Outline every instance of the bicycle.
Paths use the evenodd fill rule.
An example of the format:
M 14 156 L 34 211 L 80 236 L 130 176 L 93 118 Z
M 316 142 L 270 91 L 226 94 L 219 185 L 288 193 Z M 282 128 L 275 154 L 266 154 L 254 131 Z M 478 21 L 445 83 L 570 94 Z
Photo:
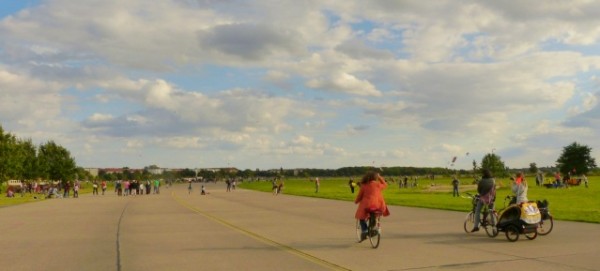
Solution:
M 543 201 L 537 201 L 539 212 L 540 210 L 541 216 L 541 221 L 539 222 L 539 226 L 537 229 L 538 234 L 542 235 L 546 235 L 550 233 L 552 231 L 553 227 L 553 217 L 550 213 L 549 209 L 549 205 L 548 201 L 544 199 Z M 543 222 L 546 221 L 546 223 Z
M 378 210 L 369 210 L 369 217 L 367 218 L 368 222 L 368 227 L 367 238 L 368 238 L 372 248 L 376 249 L 379 245 L 381 236 L 381 229 L 380 220 L 382 212 Z M 357 241 L 361 243 L 364 239 L 362 237 L 362 228 L 360 224 L 360 220 L 358 218 L 356 221 L 356 231 Z
M 498 230 L 496 224 L 498 221 L 498 213 L 493 207 L 492 209 L 490 204 L 484 204 L 482 208 L 482 212 L 480 222 L 480 226 L 484 228 L 488 236 L 492 238 L 498 236 Z M 475 212 L 477 204 L 479 200 L 480 195 L 475 195 L 474 197 L 471 193 L 466 193 L 468 198 L 472 199 L 472 209 L 467 215 L 464 222 L 464 231 L 469 234 L 475 226 Z

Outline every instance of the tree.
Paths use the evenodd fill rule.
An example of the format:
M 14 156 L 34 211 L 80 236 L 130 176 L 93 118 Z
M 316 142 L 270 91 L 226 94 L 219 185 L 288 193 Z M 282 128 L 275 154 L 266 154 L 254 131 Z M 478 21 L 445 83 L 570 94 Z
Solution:
M 532 162 L 534 163 L 530 163 L 529 166 L 529 172 L 532 173 L 536 173 L 538 172 L 538 168 L 536 163 Z
M 79 180 L 85 180 L 90 181 L 94 179 L 94 178 L 90 172 L 81 167 L 76 167 L 75 172 L 78 179 Z
M 49 141 L 39 147 L 38 162 L 39 160 L 40 171 L 42 175 L 46 179 L 65 182 L 74 180 L 76 169 L 76 164 L 74 160 L 70 155 L 68 150 L 52 141 Z
M 595 159 L 591 155 L 592 149 L 585 145 L 581 145 L 575 142 L 565 147 L 564 148 L 562 153 L 556 162 L 560 172 L 565 175 L 570 172 L 577 174 L 587 174 L 588 172 L 596 167 Z
M 481 168 L 490 170 L 493 176 L 501 177 L 505 177 L 507 174 L 507 170 L 500 156 L 497 155 L 492 153 L 489 153 L 483 157 L 481 164 Z
M 18 147 L 17 142 L 17 138 L 13 135 L 9 133 L 5 133 L 0 125 L 0 184 L 10 179 L 18 178 L 18 170 L 20 167 L 18 159 L 19 155 Z

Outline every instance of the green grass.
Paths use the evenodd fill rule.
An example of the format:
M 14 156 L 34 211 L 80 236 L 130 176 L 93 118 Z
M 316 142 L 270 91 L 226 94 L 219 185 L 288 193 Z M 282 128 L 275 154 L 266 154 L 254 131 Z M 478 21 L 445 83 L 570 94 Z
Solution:
M 590 187 L 586 189 L 583 184 L 579 186 L 573 186 L 567 189 L 551 189 L 535 186 L 535 181 L 532 177 L 526 178 L 529 185 L 528 200 L 536 200 L 547 199 L 550 203 L 550 211 L 555 219 L 596 223 L 600 223 L 600 176 L 589 177 Z M 390 183 L 388 187 L 383 193 L 387 204 L 392 205 L 451 210 L 468 212 L 472 206 L 470 200 L 462 197 L 453 197 L 449 178 L 437 178 L 433 183 L 429 180 L 419 180 L 419 188 L 398 188 L 398 183 Z M 349 187 L 347 178 L 322 178 L 319 193 L 315 193 L 314 183 L 304 179 L 286 179 L 283 193 L 293 195 L 341 200 L 348 201 L 353 201 L 359 189 L 352 194 Z M 504 205 L 504 198 L 512 193 L 508 187 L 509 179 L 497 179 L 498 186 L 496 204 L 497 209 L 502 209 Z M 238 186 L 244 188 L 271 193 L 271 182 L 244 182 Z M 460 191 L 464 196 L 464 192 L 476 193 L 476 185 L 460 185 Z M 466 179 L 460 183 L 467 183 Z

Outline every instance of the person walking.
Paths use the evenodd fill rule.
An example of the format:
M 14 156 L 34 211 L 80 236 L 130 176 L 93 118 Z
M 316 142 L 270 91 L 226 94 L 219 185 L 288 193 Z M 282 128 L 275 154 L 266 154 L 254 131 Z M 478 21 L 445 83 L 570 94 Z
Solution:
M 159 194 L 160 190 L 159 192 L 160 180 L 156 179 L 155 181 L 154 179 L 154 194 Z
M 104 179 L 101 183 L 102 195 L 104 195 L 107 188 L 107 184 L 105 180 Z
M 129 180 L 125 180 L 123 183 L 124 196 L 128 196 L 130 192 L 130 184 L 131 184 Z
M 93 195 L 98 195 L 98 185 L 97 181 L 94 180 L 93 185 Z
M 453 197 L 459 197 L 459 185 L 460 183 L 456 176 L 453 179 L 452 183 L 453 189 Z
M 136 180 L 132 180 L 130 183 L 129 188 L 129 194 L 133 196 L 135 196 L 137 195 L 138 185 L 137 187 L 137 182 Z
M 277 188 L 277 191 L 276 195 L 280 194 L 281 192 L 282 194 L 282 190 L 284 186 L 284 182 L 283 180 L 279 180 Z
M 318 176 L 315 180 L 315 193 L 318 193 L 319 192 L 320 182 L 319 178 Z
M 123 195 L 123 191 L 122 182 L 121 180 L 117 180 L 115 186 L 115 191 L 116 191 L 118 196 L 122 196 Z
M 144 195 L 145 186 L 143 182 L 143 181 L 140 180 L 138 183 L 140 193 L 139 191 L 139 195 Z
M 76 180 L 74 183 L 73 190 L 73 194 L 74 192 L 73 196 L 74 198 L 78 198 L 80 185 L 80 182 Z
M 188 188 L 188 194 L 191 194 L 192 192 L 192 181 L 190 180 L 187 182 L 189 183 Z
M 536 174 L 536 186 L 542 186 L 544 183 L 544 177 L 542 172 L 540 171 L 539 170 Z
M 272 189 L 273 195 L 277 195 L 278 191 L 278 187 L 276 178 L 275 177 L 272 181 Z
M 354 194 L 356 184 L 355 183 L 353 180 L 353 178 L 350 178 L 349 182 L 349 186 L 352 194 L 353 192 Z
M 64 191 L 63 192 L 63 198 L 67 198 L 69 197 L 70 187 L 70 186 L 69 182 L 65 182 L 63 186 Z

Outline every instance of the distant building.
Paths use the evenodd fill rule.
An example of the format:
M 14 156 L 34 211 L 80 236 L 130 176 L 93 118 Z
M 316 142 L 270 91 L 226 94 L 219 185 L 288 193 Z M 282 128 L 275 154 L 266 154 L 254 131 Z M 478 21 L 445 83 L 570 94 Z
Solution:
M 148 172 L 154 175 L 160 175 L 164 173 L 166 169 L 164 168 L 147 168 Z

